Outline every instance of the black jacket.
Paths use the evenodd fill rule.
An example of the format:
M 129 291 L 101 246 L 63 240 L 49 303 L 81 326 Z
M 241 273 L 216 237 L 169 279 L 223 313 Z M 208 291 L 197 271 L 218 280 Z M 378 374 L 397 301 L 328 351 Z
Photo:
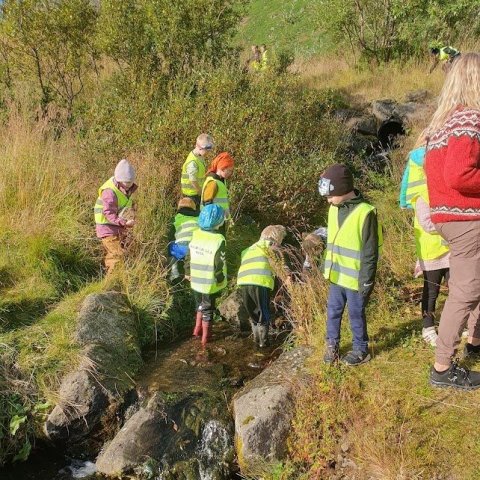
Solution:
M 366 218 L 363 226 L 362 235 L 362 247 L 360 259 L 359 286 L 359 292 L 364 296 L 368 297 L 373 290 L 378 260 L 379 243 L 378 228 L 378 223 L 376 210 L 369 212 Z M 338 214 L 339 228 L 347 217 L 359 203 L 366 202 L 361 193 L 355 189 L 356 197 L 343 203 L 338 206 Z

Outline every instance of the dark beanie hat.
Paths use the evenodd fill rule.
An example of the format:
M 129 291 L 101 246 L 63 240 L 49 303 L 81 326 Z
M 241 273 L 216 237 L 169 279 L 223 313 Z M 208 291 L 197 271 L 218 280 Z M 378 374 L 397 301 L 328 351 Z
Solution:
M 320 195 L 325 196 L 340 196 L 348 193 L 354 190 L 353 180 L 353 176 L 348 167 L 342 164 L 334 164 L 325 170 L 319 181 L 318 187 Z

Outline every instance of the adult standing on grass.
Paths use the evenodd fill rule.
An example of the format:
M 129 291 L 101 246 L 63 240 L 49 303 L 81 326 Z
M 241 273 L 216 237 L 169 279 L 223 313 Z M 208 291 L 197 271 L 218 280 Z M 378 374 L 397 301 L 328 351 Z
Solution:
M 429 134 L 425 164 L 432 220 L 437 230 L 450 246 L 450 269 L 449 292 L 440 320 L 435 356 L 435 362 L 430 374 L 431 385 L 471 389 L 480 388 L 480 372 L 472 372 L 458 366 L 454 359 L 460 340 L 460 335 L 468 320 L 469 334 L 467 349 L 468 353 L 480 353 L 480 325 L 477 321 L 480 302 L 480 54 L 469 53 L 462 56 L 455 62 L 447 76 L 439 98 L 437 109 L 428 128 Z
M 96 226 L 96 231 L 97 237 L 101 239 L 105 252 L 105 257 L 104 261 L 107 273 L 111 273 L 116 265 L 123 262 L 125 249 L 126 229 L 134 226 L 135 222 L 133 218 L 127 219 L 125 212 L 133 212 L 133 204 L 131 196 L 136 190 L 138 186 L 134 183 L 135 177 L 135 172 L 133 167 L 126 159 L 122 159 L 117 165 L 114 172 L 114 176 L 105 182 L 99 189 L 98 196 L 94 209 L 94 215 Z
M 201 134 L 197 137 L 195 147 L 189 154 L 182 167 L 181 182 L 181 186 L 182 196 L 191 198 L 195 203 L 199 211 L 202 188 L 205 180 L 206 170 L 205 155 L 214 148 L 213 138 L 207 134 Z

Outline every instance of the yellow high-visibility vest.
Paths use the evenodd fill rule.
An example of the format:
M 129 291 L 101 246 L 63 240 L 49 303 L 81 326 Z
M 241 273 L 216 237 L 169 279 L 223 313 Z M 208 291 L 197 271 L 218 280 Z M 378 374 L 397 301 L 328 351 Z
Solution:
M 368 214 L 372 211 L 376 211 L 375 207 L 365 202 L 361 202 L 354 209 L 347 217 L 339 229 L 338 222 L 338 207 L 332 205 L 329 210 L 328 219 L 327 248 L 326 248 L 324 262 L 324 277 L 333 283 L 343 287 L 358 291 L 359 289 L 359 276 L 361 264 L 362 237 L 363 225 Z M 379 251 L 383 243 L 383 237 L 382 228 L 379 223 L 378 229 L 379 241 Z
M 96 224 L 110 224 L 110 223 L 103 213 L 103 201 L 101 197 L 103 191 L 107 189 L 111 189 L 114 193 L 116 197 L 119 211 L 123 209 L 132 207 L 133 203 L 131 198 L 126 195 L 118 189 L 114 182 L 114 178 L 112 177 L 103 184 L 99 189 L 98 193 L 98 197 L 94 207 L 94 216 Z
M 182 194 L 186 196 L 191 196 L 198 195 L 198 193 L 191 183 L 189 176 L 187 172 L 187 166 L 193 161 L 196 165 L 198 170 L 197 177 L 197 182 L 201 189 L 205 180 L 206 171 L 206 167 L 204 161 L 202 157 L 197 157 L 192 151 L 187 157 L 182 167 L 181 182 L 181 186 Z
M 237 285 L 250 285 L 263 286 L 273 290 L 274 286 L 274 277 L 272 269 L 270 265 L 268 255 L 271 242 L 266 240 L 261 240 L 241 252 L 241 264 L 238 272 L 237 281 Z
M 408 180 L 406 188 L 406 202 L 411 204 L 414 197 L 422 193 L 426 190 L 426 179 L 425 172 L 423 167 L 416 164 L 413 160 L 409 159 L 408 164 L 409 172 L 408 176 Z
M 204 201 L 203 199 L 204 195 L 204 191 L 209 182 L 215 181 L 217 185 L 217 192 L 214 198 L 212 203 L 216 204 L 222 207 L 224 211 L 225 219 L 227 221 L 230 217 L 230 208 L 228 194 L 228 190 L 226 185 L 226 181 L 218 180 L 208 175 L 203 186 L 202 192 L 201 209 L 204 205 Z
M 415 212 L 414 223 L 415 242 L 417 258 L 420 260 L 433 260 L 441 257 L 445 255 L 449 252 L 449 247 L 445 240 L 436 232 L 429 233 L 424 230 L 418 221 L 416 213 L 416 203 L 419 198 L 422 198 L 428 205 L 429 201 L 428 194 L 426 188 L 424 193 L 415 196 L 411 201 L 412 206 Z
M 174 219 L 175 237 L 176 243 L 182 243 L 189 244 L 192 238 L 193 232 L 199 228 L 198 223 L 198 217 L 192 216 L 188 216 L 183 214 L 177 213 Z
M 214 270 L 215 256 L 225 238 L 221 233 L 198 230 L 194 231 L 189 247 L 190 251 L 190 262 L 191 288 L 197 292 L 207 294 L 213 294 L 218 292 L 225 288 L 227 284 L 227 273 L 226 262 L 224 262 L 223 269 L 224 280 L 220 283 L 217 283 Z

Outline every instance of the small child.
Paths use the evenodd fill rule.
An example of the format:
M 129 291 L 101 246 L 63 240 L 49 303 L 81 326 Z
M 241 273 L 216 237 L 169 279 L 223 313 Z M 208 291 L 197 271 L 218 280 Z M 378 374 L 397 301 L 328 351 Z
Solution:
M 255 344 L 262 348 L 268 345 L 268 334 L 270 323 L 270 293 L 274 287 L 274 274 L 270 264 L 272 250 L 281 245 L 286 235 L 286 228 L 281 225 L 272 225 L 265 228 L 261 234 L 260 240 L 243 251 L 241 255 L 241 264 L 238 272 L 237 283 L 240 287 L 244 306 L 249 315 Z
M 109 275 L 119 263 L 123 263 L 125 248 L 126 229 L 134 226 L 135 222 L 134 218 L 128 219 L 123 218 L 122 212 L 128 210 L 133 213 L 133 204 L 131 196 L 136 190 L 138 186 L 134 183 L 135 177 L 135 173 L 134 169 L 126 159 L 122 159 L 117 165 L 114 172 L 114 176 L 105 182 L 99 189 L 98 196 L 94 209 L 94 215 L 96 226 L 96 231 L 97 237 L 101 239 L 105 252 L 105 257 L 104 262 Z
M 400 206 L 406 208 L 413 208 L 415 214 L 414 223 L 414 228 L 417 262 L 415 269 L 415 277 L 423 273 L 424 281 L 422 296 L 422 314 L 423 320 L 422 337 L 424 341 L 432 346 L 436 346 L 437 334 L 435 327 L 435 317 L 436 301 L 439 295 L 441 283 L 443 279 L 448 283 L 449 269 L 449 247 L 436 230 L 431 220 L 428 193 L 424 168 L 426 138 L 423 132 L 417 141 L 416 148 L 409 152 L 407 165 L 404 173 L 400 195 Z
M 181 180 L 181 189 L 182 195 L 191 198 L 195 203 L 198 211 L 199 211 L 202 188 L 205 180 L 206 170 L 206 162 L 205 157 L 214 147 L 214 143 L 212 138 L 209 134 L 202 133 L 197 137 L 195 147 L 188 155 L 182 167 Z
M 204 207 L 199 216 L 198 221 L 199 229 L 194 231 L 189 247 L 190 251 L 190 262 L 191 287 L 194 292 L 196 304 L 196 321 L 193 336 L 202 338 L 202 348 L 207 345 L 215 310 L 215 302 L 220 293 L 227 286 L 227 276 L 225 238 L 218 230 L 224 222 L 224 211 L 219 205 L 211 204 Z
M 168 244 L 168 249 L 170 256 L 170 281 L 174 283 L 184 278 L 185 274 L 185 268 L 184 264 L 189 252 L 189 244 L 192 238 L 194 231 L 198 229 L 198 212 L 194 200 L 188 197 L 184 197 L 178 202 L 177 210 L 169 237 L 173 240 Z
M 337 361 L 339 356 L 340 331 L 342 315 L 347 304 L 353 340 L 353 348 L 341 359 L 346 365 L 355 366 L 368 362 L 371 358 L 368 349 L 368 339 L 365 310 L 374 285 L 380 246 L 382 242 L 382 234 L 379 226 L 375 207 L 366 202 L 360 193 L 354 189 L 353 175 L 345 165 L 335 164 L 328 168 L 322 175 L 319 181 L 319 193 L 326 198 L 330 206 L 328 214 L 327 246 L 325 251 L 324 276 L 330 282 L 327 306 L 327 324 L 325 362 L 330 364 Z
M 230 207 L 228 190 L 226 181 L 232 176 L 234 167 L 234 161 L 230 154 L 226 152 L 222 152 L 213 159 L 209 167 L 203 188 L 201 198 L 201 203 L 202 207 L 209 204 L 216 204 L 220 206 L 224 209 L 225 217 L 225 221 L 230 221 L 231 219 Z M 225 235 L 225 226 L 222 226 L 221 233 Z

